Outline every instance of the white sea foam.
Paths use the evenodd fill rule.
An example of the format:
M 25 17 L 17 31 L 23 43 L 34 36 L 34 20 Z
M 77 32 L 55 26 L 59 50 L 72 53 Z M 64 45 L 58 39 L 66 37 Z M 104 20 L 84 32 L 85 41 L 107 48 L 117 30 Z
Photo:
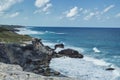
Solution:
M 92 80 L 119 80 L 119 71 L 115 70 L 117 71 L 108 71 L 104 70 L 107 68 L 105 67 L 104 67 L 96 65 L 89 61 L 85 61 L 84 59 L 78 59 L 66 57 L 62 57 L 60 58 L 55 58 L 51 60 L 50 67 L 55 70 L 60 72 L 64 75 L 71 77 L 76 77 L 81 79 L 79 80 L 89 80 L 87 79 Z
M 59 33 L 51 31 L 45 31 L 45 33 L 56 34 L 66 34 L 64 33 Z
M 100 50 L 95 47 L 94 46 L 93 51 L 97 53 L 102 52 Z
M 46 41 L 43 41 L 43 44 L 46 46 L 48 46 L 54 49 L 54 47 L 55 43 Z
M 19 30 L 20 31 L 16 31 L 16 33 L 24 35 L 35 34 L 47 34 L 45 33 L 52 34 L 66 34 L 64 33 L 60 33 L 49 31 L 35 31 L 31 30 L 28 28 L 15 28 Z
M 45 33 L 53 33 L 54 34 L 56 32 L 49 31 L 45 31 Z
M 85 55 L 84 60 L 92 62 L 96 65 L 105 66 L 107 66 L 111 64 L 109 63 L 108 63 L 103 60 L 99 60 L 94 58 L 88 57 L 87 58 Z
M 85 52 L 83 51 L 85 50 L 79 47 L 69 46 L 64 43 L 61 43 L 65 45 L 65 47 L 63 48 L 58 48 L 54 51 L 58 52 L 64 49 L 68 49 L 68 48 L 76 50 L 80 52 L 81 53 Z M 56 44 L 60 44 L 58 43 L 56 43 L 45 41 L 42 43 L 45 45 L 51 46 L 50 47 L 54 48 L 55 43 Z
M 16 33 L 24 35 L 37 34 L 44 34 L 44 32 L 40 32 L 31 30 L 26 28 L 16 28 L 16 29 L 20 30 L 16 32 Z
M 64 48 L 58 48 L 54 51 L 57 53 L 62 50 L 64 50 Z
M 66 46 L 66 48 L 70 48 L 78 51 L 81 53 L 85 52 L 84 51 L 84 49 L 80 47 L 70 46 Z

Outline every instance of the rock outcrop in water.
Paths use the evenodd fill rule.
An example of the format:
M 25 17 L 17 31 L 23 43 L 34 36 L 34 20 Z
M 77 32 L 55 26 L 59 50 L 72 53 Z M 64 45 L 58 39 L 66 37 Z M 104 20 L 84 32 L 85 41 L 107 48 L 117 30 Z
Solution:
M 64 44 L 56 44 L 54 47 L 55 49 L 60 48 L 64 48 Z
M 71 49 L 65 49 L 61 51 L 57 54 L 59 54 L 65 56 L 67 56 L 73 58 L 83 58 L 83 55 L 78 52 L 78 51 Z

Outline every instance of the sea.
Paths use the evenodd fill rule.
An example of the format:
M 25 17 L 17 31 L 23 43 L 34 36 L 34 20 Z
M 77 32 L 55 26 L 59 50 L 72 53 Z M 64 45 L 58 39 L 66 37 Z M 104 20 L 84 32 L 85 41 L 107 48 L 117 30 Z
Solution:
M 33 37 L 42 39 L 42 42 L 46 45 L 51 46 L 49 47 L 54 48 L 54 45 L 57 44 L 62 43 L 65 45 L 65 49 L 69 49 L 68 48 L 77 50 L 80 53 L 84 55 L 84 57 L 83 59 L 79 59 L 71 58 L 67 57 L 55 58 L 51 60 L 50 67 L 55 70 L 61 72 L 61 74 L 78 79 L 79 80 L 120 80 L 120 28 L 92 28 L 74 27 L 44 27 L 26 26 L 28 27 L 20 28 L 19 29 L 20 31 L 16 33 L 22 34 L 29 35 Z M 107 71 L 106 69 L 109 68 L 113 68 L 116 70 Z M 58 51 L 60 50 L 59 48 Z

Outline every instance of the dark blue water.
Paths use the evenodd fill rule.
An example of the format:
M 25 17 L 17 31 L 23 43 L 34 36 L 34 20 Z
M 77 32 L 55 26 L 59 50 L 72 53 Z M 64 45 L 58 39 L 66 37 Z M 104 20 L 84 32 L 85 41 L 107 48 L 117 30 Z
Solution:
M 120 67 L 120 28 L 77 28 L 73 27 L 69 28 L 63 27 L 30 27 L 28 28 L 34 31 L 40 32 L 40 34 L 31 34 L 31 36 L 35 37 L 42 38 L 42 39 L 52 43 L 64 43 L 67 47 L 67 45 L 76 47 L 80 48 L 84 50 L 82 53 L 85 55 L 99 59 L 101 59 L 105 61 L 113 64 L 119 67 Z M 96 48 L 101 52 L 96 52 L 92 49 L 95 48 Z M 41 34 L 42 33 L 44 34 Z

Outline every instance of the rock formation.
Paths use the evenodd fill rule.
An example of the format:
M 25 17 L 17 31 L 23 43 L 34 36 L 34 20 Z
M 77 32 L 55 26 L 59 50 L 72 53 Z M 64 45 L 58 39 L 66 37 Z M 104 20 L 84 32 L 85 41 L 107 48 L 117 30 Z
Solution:
M 14 44 L 0 43 L 0 62 L 6 63 L 9 64 L 13 64 L 20 65 L 24 71 L 31 72 L 42 75 L 47 76 L 65 76 L 59 73 L 60 72 L 54 71 L 55 70 L 49 68 L 50 60 L 53 58 L 57 57 L 68 56 L 72 58 L 83 58 L 83 55 L 79 54 L 79 52 L 75 50 L 71 49 L 66 49 L 61 51 L 57 53 L 53 49 L 48 46 L 44 46 L 41 41 L 41 39 L 39 39 L 35 38 L 35 40 L 34 38 L 31 44 L 27 44 L 23 46 L 19 44 L 15 44 L 14 42 Z M 55 48 L 60 47 L 64 48 L 64 44 L 60 44 L 55 46 L 57 47 Z
M 59 54 L 64 56 L 68 56 L 72 58 L 83 58 L 83 55 L 78 52 L 78 51 L 71 49 L 66 49 L 61 51 L 57 54 Z
M 64 44 L 56 44 L 54 47 L 54 49 L 60 48 L 64 48 Z
M 20 65 L 23 69 L 24 71 L 33 72 L 39 74 L 48 76 L 50 75 L 54 76 L 54 71 L 49 68 L 49 64 L 52 57 L 53 51 L 53 50 L 43 45 L 39 40 L 40 39 L 35 39 L 33 42 L 33 44 L 29 44 L 25 46 L 21 46 L 18 44 L 0 44 L 0 62 L 2 62 L 12 64 L 16 64 Z

